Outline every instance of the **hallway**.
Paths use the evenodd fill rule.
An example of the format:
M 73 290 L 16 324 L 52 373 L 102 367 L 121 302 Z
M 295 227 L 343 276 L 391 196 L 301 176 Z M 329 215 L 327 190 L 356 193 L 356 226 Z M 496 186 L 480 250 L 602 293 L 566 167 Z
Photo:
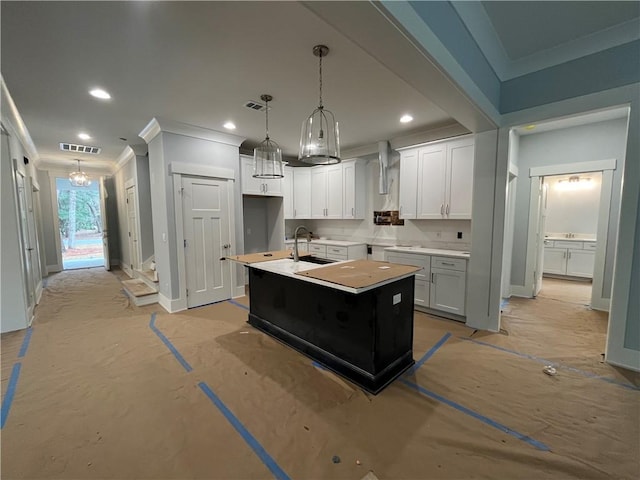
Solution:
M 504 310 L 502 333 L 475 332 L 460 323 L 415 313 L 414 342 L 415 367 L 378 396 L 371 396 L 246 324 L 247 297 L 169 315 L 157 305 L 138 308 L 129 304 L 116 275 L 99 268 L 63 272 L 50 276 L 31 330 L 2 335 L 2 478 L 109 478 L 280 478 L 362 478 L 372 471 L 370 478 L 636 478 L 639 464 L 640 393 L 637 375 L 601 363 L 607 316 L 553 295 L 535 300 L 512 299 Z M 548 360 L 557 367 L 557 376 L 546 376 L 541 370 Z

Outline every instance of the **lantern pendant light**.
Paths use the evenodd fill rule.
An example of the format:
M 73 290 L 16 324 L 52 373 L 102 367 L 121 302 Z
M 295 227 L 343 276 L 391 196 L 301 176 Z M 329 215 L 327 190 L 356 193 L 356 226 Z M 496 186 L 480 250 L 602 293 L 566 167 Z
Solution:
M 313 54 L 319 58 L 319 105 L 306 120 L 302 127 L 299 156 L 299 160 L 307 164 L 314 165 L 320 165 L 335 164 L 340 162 L 339 132 L 338 128 L 338 124 L 335 120 L 333 113 L 325 109 L 322 102 L 322 59 L 329 53 L 329 48 L 324 45 L 316 45 L 313 49 Z
M 72 186 L 81 187 L 87 187 L 91 185 L 91 181 L 87 173 L 86 173 L 80 169 L 80 160 L 76 159 L 77 161 L 77 171 L 70 173 L 69 180 Z
M 271 140 L 269 136 L 268 123 L 268 114 L 269 108 L 268 103 L 274 98 L 270 95 L 264 93 L 260 98 L 266 103 L 266 138 L 261 142 L 259 146 L 254 149 L 254 162 L 253 177 L 268 179 L 283 178 L 283 167 L 281 150 L 277 143 Z

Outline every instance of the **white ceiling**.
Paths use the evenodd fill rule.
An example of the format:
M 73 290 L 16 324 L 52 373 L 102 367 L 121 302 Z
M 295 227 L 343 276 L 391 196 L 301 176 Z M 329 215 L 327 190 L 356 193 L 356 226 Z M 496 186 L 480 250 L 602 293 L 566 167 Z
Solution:
M 445 113 L 298 2 L 12 2 L 2 1 L 2 75 L 44 162 L 66 165 L 74 158 L 88 159 L 83 165 L 112 166 L 127 144 L 144 143 L 137 135 L 153 117 L 162 117 L 223 132 L 224 121 L 231 120 L 238 126 L 233 133 L 247 138 L 249 147 L 265 138 L 265 114 L 244 108 L 245 100 L 259 100 L 262 93 L 272 94 L 269 119 L 271 138 L 280 144 L 285 155 L 297 156 L 301 124 L 318 103 L 318 59 L 312 53 L 313 45 L 325 43 L 331 50 L 323 62 L 323 99 L 325 107 L 333 112 L 340 125 L 341 147 L 345 150 L 455 122 Z M 59 151 L 59 141 L 102 146 L 101 156 L 92 156 Z M 111 92 L 111 101 L 97 101 L 88 95 L 88 90 L 97 85 Z M 400 124 L 399 117 L 408 112 L 416 119 L 410 124 Z M 86 142 L 76 137 L 83 130 L 94 137 Z

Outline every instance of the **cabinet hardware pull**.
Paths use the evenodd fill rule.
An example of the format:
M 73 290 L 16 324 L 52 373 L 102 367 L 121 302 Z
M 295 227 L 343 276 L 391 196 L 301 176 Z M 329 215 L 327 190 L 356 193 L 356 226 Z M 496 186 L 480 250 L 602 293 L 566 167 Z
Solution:
M 452 263 L 442 262 L 441 261 L 442 265 L 453 266 L 454 266 L 456 265 Z
M 446 207 L 446 215 L 449 215 L 449 204 L 447 204 Z
M 351 215 L 354 216 L 355 216 L 354 209 L 354 207 L 352 207 L 351 210 Z
M 568 253 L 568 257 L 570 260 L 571 256 L 571 251 L 569 251 Z
M 432 271 L 431 276 L 431 283 L 435 283 L 434 280 L 434 274 Z
M 440 208 L 441 214 L 442 215 L 444 215 L 444 204 L 441 204 L 441 210 Z

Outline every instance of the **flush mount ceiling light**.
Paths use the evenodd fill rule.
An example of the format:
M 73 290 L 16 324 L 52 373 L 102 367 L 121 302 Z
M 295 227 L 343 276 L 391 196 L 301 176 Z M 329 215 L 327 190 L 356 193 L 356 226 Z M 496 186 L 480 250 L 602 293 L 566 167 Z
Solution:
M 269 136 L 268 121 L 268 116 L 269 108 L 268 103 L 274 98 L 270 95 L 264 94 L 259 98 L 264 101 L 266 106 L 265 110 L 266 114 L 266 137 L 254 150 L 254 162 L 253 177 L 270 179 L 275 178 L 284 178 L 283 170 L 282 155 L 281 150 L 277 143 L 271 140 Z
M 335 120 L 333 113 L 328 110 L 324 109 L 322 101 L 322 58 L 328 54 L 329 48 L 324 45 L 316 45 L 313 49 L 313 54 L 319 58 L 319 105 L 306 120 L 302 127 L 299 155 L 299 160 L 307 164 L 316 165 L 340 163 L 339 137 L 338 124 Z
M 403 123 L 408 123 L 412 121 L 413 121 L 413 117 L 407 113 L 400 118 L 400 122 Z
M 230 121 L 228 121 L 223 125 L 226 129 L 230 130 L 234 130 L 236 129 L 236 125 L 232 122 Z
M 83 140 L 87 140 L 91 139 L 91 136 L 89 134 L 82 132 L 78 134 L 78 137 Z
M 81 170 L 80 165 L 80 160 L 77 160 L 77 171 L 70 173 L 69 178 L 71 185 L 78 187 L 87 187 L 91 185 L 91 182 L 88 174 Z
M 111 95 L 106 91 L 100 88 L 95 88 L 89 91 L 90 95 L 91 95 L 96 98 L 106 100 L 111 99 Z

